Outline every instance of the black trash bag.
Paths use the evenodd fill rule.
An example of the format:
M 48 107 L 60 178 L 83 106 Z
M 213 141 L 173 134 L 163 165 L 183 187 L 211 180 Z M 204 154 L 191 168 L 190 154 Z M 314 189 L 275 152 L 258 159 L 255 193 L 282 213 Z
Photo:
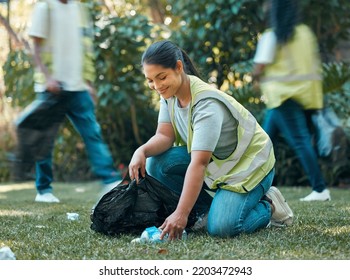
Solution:
M 63 121 L 67 110 L 66 101 L 66 94 L 63 92 L 56 94 L 44 92 L 40 93 L 37 93 L 37 98 L 23 110 L 15 122 L 17 141 L 12 173 L 15 181 L 21 181 L 26 178 L 26 174 L 29 173 L 34 166 L 35 161 L 43 160 L 49 156 L 54 146 L 54 141 L 58 131 L 59 127 Z
M 152 226 L 160 226 L 169 215 L 176 209 L 180 196 L 163 185 L 159 181 L 147 174 L 136 184 L 135 180 L 120 184 L 104 195 L 99 200 L 92 210 L 90 217 L 92 222 L 90 227 L 94 231 L 108 235 L 115 235 L 125 233 L 127 234 L 132 233 L 138 234 L 146 228 Z M 193 226 L 199 215 L 194 209 L 188 217 L 187 227 Z
M 119 185 L 101 197 L 97 203 L 92 210 L 90 217 L 91 219 L 91 227 L 94 231 L 104 233 L 108 235 L 113 234 L 117 229 L 121 229 L 125 227 L 124 221 L 131 219 L 131 215 L 133 211 L 136 201 L 138 193 L 138 190 L 136 186 L 136 181 L 131 181 L 133 182 Z
M 67 93 L 63 92 L 56 94 L 51 93 L 47 92 L 41 92 L 37 94 L 37 98 L 24 109 L 19 116 L 15 122 L 17 128 L 23 128 L 35 130 L 46 130 L 50 128 L 53 124 L 62 122 L 67 111 Z

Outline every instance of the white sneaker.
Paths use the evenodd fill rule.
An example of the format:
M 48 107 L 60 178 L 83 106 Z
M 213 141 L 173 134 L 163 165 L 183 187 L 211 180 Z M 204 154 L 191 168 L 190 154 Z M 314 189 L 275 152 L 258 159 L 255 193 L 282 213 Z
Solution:
M 300 199 L 300 201 L 329 201 L 331 200 L 330 191 L 327 189 L 326 189 L 321 192 L 312 191 L 309 195 L 305 197 Z
M 282 194 L 276 187 L 272 186 L 271 186 L 266 195 L 272 202 L 272 208 L 273 208 L 271 220 L 271 225 L 276 226 L 288 226 L 292 224 L 293 222 L 293 216 L 294 216 L 292 211 Z
M 61 201 L 51 193 L 40 194 L 38 193 L 35 198 L 35 202 L 39 202 L 52 203 L 58 203 Z

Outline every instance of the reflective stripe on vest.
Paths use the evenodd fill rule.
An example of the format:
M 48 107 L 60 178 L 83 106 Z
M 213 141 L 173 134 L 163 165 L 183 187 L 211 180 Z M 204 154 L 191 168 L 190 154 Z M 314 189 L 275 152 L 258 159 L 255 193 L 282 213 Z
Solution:
M 214 98 L 218 99 L 225 104 L 233 116 L 239 122 L 238 131 L 238 137 L 237 146 L 233 153 L 226 160 L 219 160 L 213 154 L 213 161 L 207 166 L 207 174 L 205 181 L 208 186 L 213 186 L 215 180 L 231 173 L 232 169 L 239 163 L 246 152 L 249 148 L 250 144 L 258 129 L 256 119 L 248 111 L 244 109 L 243 112 L 247 113 L 244 117 L 234 105 L 229 101 L 229 97 L 219 92 Z M 253 171 L 265 164 L 272 150 L 272 143 L 267 136 L 266 140 L 261 151 L 257 154 L 254 157 L 250 163 L 248 169 L 239 171 L 234 173 L 234 176 L 230 176 L 225 182 L 220 182 L 229 185 L 236 185 L 243 181 L 252 174 Z M 196 101 L 196 103 L 203 99 L 209 98 L 213 98 L 213 94 L 209 92 L 202 92 Z M 247 192 L 256 185 L 252 186 L 242 186 Z M 239 106 L 241 106 L 238 102 Z
M 274 76 L 264 77 L 260 78 L 260 82 L 262 83 L 266 82 L 270 82 L 274 81 L 279 82 L 284 82 L 303 81 L 318 80 L 322 80 L 322 76 L 319 74 L 305 74 L 303 75 L 292 75 Z

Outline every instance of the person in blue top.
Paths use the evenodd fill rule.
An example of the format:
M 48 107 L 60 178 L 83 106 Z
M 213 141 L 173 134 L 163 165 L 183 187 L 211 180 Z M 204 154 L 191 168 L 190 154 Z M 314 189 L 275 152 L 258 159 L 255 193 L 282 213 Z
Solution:
M 293 217 L 293 213 L 279 190 L 271 185 L 274 175 L 275 158 L 271 141 L 252 115 L 232 97 L 201 80 L 198 72 L 187 54 L 173 42 L 166 40 L 153 43 L 142 55 L 142 65 L 149 87 L 160 95 L 160 109 L 156 134 L 135 151 L 129 165 L 129 176 L 138 181 L 146 172 L 180 195 L 176 210 L 161 224 L 162 233 L 161 238 L 168 234 L 169 240 L 180 239 L 187 224 L 189 214 L 193 209 L 202 214 L 202 220 L 210 235 L 222 237 L 230 237 L 245 233 L 250 233 L 270 225 L 291 225 Z

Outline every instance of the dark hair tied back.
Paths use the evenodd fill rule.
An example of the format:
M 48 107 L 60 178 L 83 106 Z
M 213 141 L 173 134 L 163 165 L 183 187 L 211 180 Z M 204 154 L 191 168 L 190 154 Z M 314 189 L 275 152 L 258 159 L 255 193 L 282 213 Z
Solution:
M 162 65 L 164 68 L 168 68 L 175 69 L 178 60 L 182 61 L 184 68 L 185 73 L 190 75 L 194 75 L 200 77 L 198 72 L 193 63 L 185 51 L 180 48 L 173 42 L 166 40 L 156 42 L 149 46 L 147 50 L 143 53 L 141 61 L 141 65 L 148 64 Z

